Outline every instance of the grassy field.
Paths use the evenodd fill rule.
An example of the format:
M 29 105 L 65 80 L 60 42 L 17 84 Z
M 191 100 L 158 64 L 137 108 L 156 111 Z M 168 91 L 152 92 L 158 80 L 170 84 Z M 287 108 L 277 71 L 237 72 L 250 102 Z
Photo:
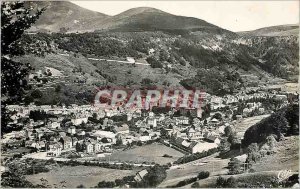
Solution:
M 272 170 L 276 171 L 285 170 L 299 171 L 299 136 L 293 136 L 289 137 L 285 137 L 285 140 L 281 141 L 280 140 L 277 144 L 276 150 L 276 154 L 268 155 L 261 159 L 261 161 L 253 165 L 253 169 L 258 172 L 259 171 L 265 171 Z
M 267 171 L 265 172 L 251 173 L 247 173 L 236 175 L 222 175 L 222 177 L 227 179 L 232 176 L 233 177 L 234 177 L 239 184 L 251 184 L 256 185 L 257 183 L 258 182 L 263 183 L 267 183 L 273 179 L 276 179 L 278 174 L 278 171 Z M 214 177 L 209 177 L 209 178 L 198 181 L 200 188 L 216 188 L 216 182 L 219 176 L 212 176 Z M 183 187 L 181 188 L 191 188 L 192 183 Z M 269 186 L 264 186 L 267 187 Z
M 134 148 L 129 150 L 123 151 L 114 152 L 110 157 L 106 157 L 106 158 L 112 160 L 110 161 L 139 162 L 139 163 L 146 162 L 154 162 L 160 164 L 166 164 L 170 162 L 172 162 L 183 156 L 184 155 L 180 152 L 175 150 L 176 149 L 171 148 L 159 143 L 155 143 L 143 146 Z M 166 157 L 161 157 L 165 154 L 167 154 L 173 157 L 170 158 Z
M 215 176 L 218 175 L 227 174 L 228 170 L 226 167 L 227 167 L 229 160 L 230 159 L 223 159 L 217 158 L 218 154 L 215 154 L 199 160 L 198 160 L 185 164 L 178 166 L 178 168 L 174 168 L 167 171 L 167 177 L 159 186 L 159 187 L 163 187 L 170 186 L 177 184 L 178 182 L 191 177 L 197 176 L 198 173 L 202 171 L 209 171 L 211 176 Z
M 236 123 L 235 128 L 238 137 L 241 138 L 243 137 L 246 130 L 250 127 L 259 122 L 263 119 L 270 116 L 269 114 L 265 115 L 261 115 L 247 118 L 245 118 L 239 122 Z
M 26 175 L 26 179 L 35 184 L 42 184 L 41 180 L 42 178 L 47 180 L 49 185 L 51 185 L 53 188 L 55 185 L 61 188 L 63 184 L 66 188 L 75 188 L 82 183 L 86 187 L 93 187 L 97 185 L 101 181 L 113 181 L 119 178 L 123 178 L 124 176 L 135 175 L 136 171 L 134 170 L 126 170 L 108 169 L 99 167 L 87 166 L 74 166 L 76 167 L 68 166 L 63 166 L 52 169 L 50 172 L 45 173 L 41 173 L 33 175 Z

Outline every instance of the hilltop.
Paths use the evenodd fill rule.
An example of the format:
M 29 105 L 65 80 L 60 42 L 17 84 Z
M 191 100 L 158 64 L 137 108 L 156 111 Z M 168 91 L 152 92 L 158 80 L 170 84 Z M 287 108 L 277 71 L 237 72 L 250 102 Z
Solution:
M 97 12 L 85 9 L 70 2 L 66 1 L 35 1 L 33 2 L 26 2 L 28 6 L 32 6 L 35 8 L 46 8 L 46 9 L 37 21 L 29 30 L 29 32 L 62 32 L 62 33 L 66 32 L 87 31 L 94 31 L 90 27 L 90 23 L 102 20 L 108 18 L 109 16 L 102 13 Z
M 293 35 L 294 36 L 298 36 L 299 34 L 299 24 L 292 24 L 288 25 L 282 25 L 266 27 L 258 29 L 252 31 L 238 32 L 240 35 L 247 36 L 289 36 Z

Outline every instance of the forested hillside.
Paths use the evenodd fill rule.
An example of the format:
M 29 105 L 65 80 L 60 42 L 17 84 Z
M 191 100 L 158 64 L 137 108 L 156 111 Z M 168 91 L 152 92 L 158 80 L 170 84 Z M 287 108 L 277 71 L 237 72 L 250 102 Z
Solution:
M 298 62 L 299 56 L 298 37 L 294 36 L 280 37 L 243 37 L 227 35 L 205 35 L 194 32 L 190 32 L 189 34 L 181 35 L 158 31 L 159 32 L 98 32 L 78 34 L 63 34 L 59 33 L 47 34 L 41 33 L 34 35 L 27 35 L 22 38 L 21 42 L 25 49 L 32 49 L 41 46 L 40 51 L 55 52 L 58 50 L 63 50 L 69 52 L 79 53 L 87 57 L 92 56 L 110 58 L 114 59 L 119 58 L 133 57 L 136 59 L 145 59 L 150 63 L 154 63 L 153 67 L 160 67 L 181 65 L 185 67 L 209 69 L 217 69 L 222 72 L 245 74 L 252 74 L 261 77 L 265 77 L 264 71 L 276 77 L 288 79 L 292 76 L 298 74 Z M 195 87 L 193 80 L 198 80 L 191 77 L 189 82 L 184 82 L 186 86 Z

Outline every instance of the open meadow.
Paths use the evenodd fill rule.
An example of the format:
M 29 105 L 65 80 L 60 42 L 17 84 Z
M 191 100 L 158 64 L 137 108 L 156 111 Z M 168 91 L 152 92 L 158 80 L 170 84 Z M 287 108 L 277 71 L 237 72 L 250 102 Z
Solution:
M 276 149 L 274 154 L 263 157 L 258 163 L 254 164 L 252 168 L 256 171 L 265 171 L 272 170 L 277 171 L 284 170 L 299 171 L 299 136 L 292 136 L 288 137 L 284 137 L 286 138 L 282 141 L 279 141 L 276 145 Z
M 215 176 L 220 175 L 227 174 L 228 170 L 226 167 L 227 167 L 229 160 L 230 159 L 223 159 L 217 158 L 218 154 L 219 153 L 217 153 L 210 156 L 194 161 L 184 164 L 175 167 L 168 170 L 167 173 L 167 178 L 158 186 L 161 187 L 165 187 L 174 185 L 183 180 L 186 179 L 197 176 L 199 172 L 204 171 L 209 171 L 211 176 Z
M 159 143 L 155 143 L 151 144 L 138 147 L 124 151 L 119 151 L 115 152 L 109 157 L 110 156 L 105 157 L 106 159 L 111 161 L 128 162 L 133 162 L 140 163 L 147 162 L 151 163 L 154 162 L 160 164 L 166 164 L 170 162 L 172 162 L 183 156 L 183 153 Z M 173 157 L 163 157 L 164 153 L 165 154 Z
M 137 171 L 133 170 L 124 170 L 110 169 L 98 167 L 90 166 L 63 166 L 54 168 L 48 172 L 31 175 L 26 175 L 26 179 L 35 184 L 41 184 L 43 179 L 47 180 L 49 185 L 53 187 L 57 186 L 57 187 L 61 188 L 64 186 L 68 188 L 75 188 L 82 184 L 86 187 L 93 187 L 97 185 L 101 181 L 114 181 L 115 179 L 119 179 L 128 176 L 135 175 Z

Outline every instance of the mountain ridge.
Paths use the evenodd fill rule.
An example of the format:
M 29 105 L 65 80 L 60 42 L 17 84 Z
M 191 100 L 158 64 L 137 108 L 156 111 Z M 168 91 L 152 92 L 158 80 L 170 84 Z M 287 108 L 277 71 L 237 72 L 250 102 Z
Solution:
M 299 35 L 299 24 L 288 24 L 284 25 L 278 25 L 265 27 L 254 30 L 249 31 L 245 31 L 237 32 L 239 34 L 245 36 L 288 36 L 292 35 L 297 36 Z
M 83 8 L 70 2 L 65 2 L 53 1 L 51 2 L 29 2 L 39 8 L 45 7 L 48 4 L 46 11 L 41 16 L 34 26 L 29 29 L 30 32 L 37 32 L 78 33 L 100 31 L 107 31 L 111 30 L 118 31 L 142 31 L 165 30 L 200 30 L 209 33 L 233 33 L 198 18 L 174 15 L 152 7 L 138 7 L 130 9 L 113 16 L 108 15 Z

